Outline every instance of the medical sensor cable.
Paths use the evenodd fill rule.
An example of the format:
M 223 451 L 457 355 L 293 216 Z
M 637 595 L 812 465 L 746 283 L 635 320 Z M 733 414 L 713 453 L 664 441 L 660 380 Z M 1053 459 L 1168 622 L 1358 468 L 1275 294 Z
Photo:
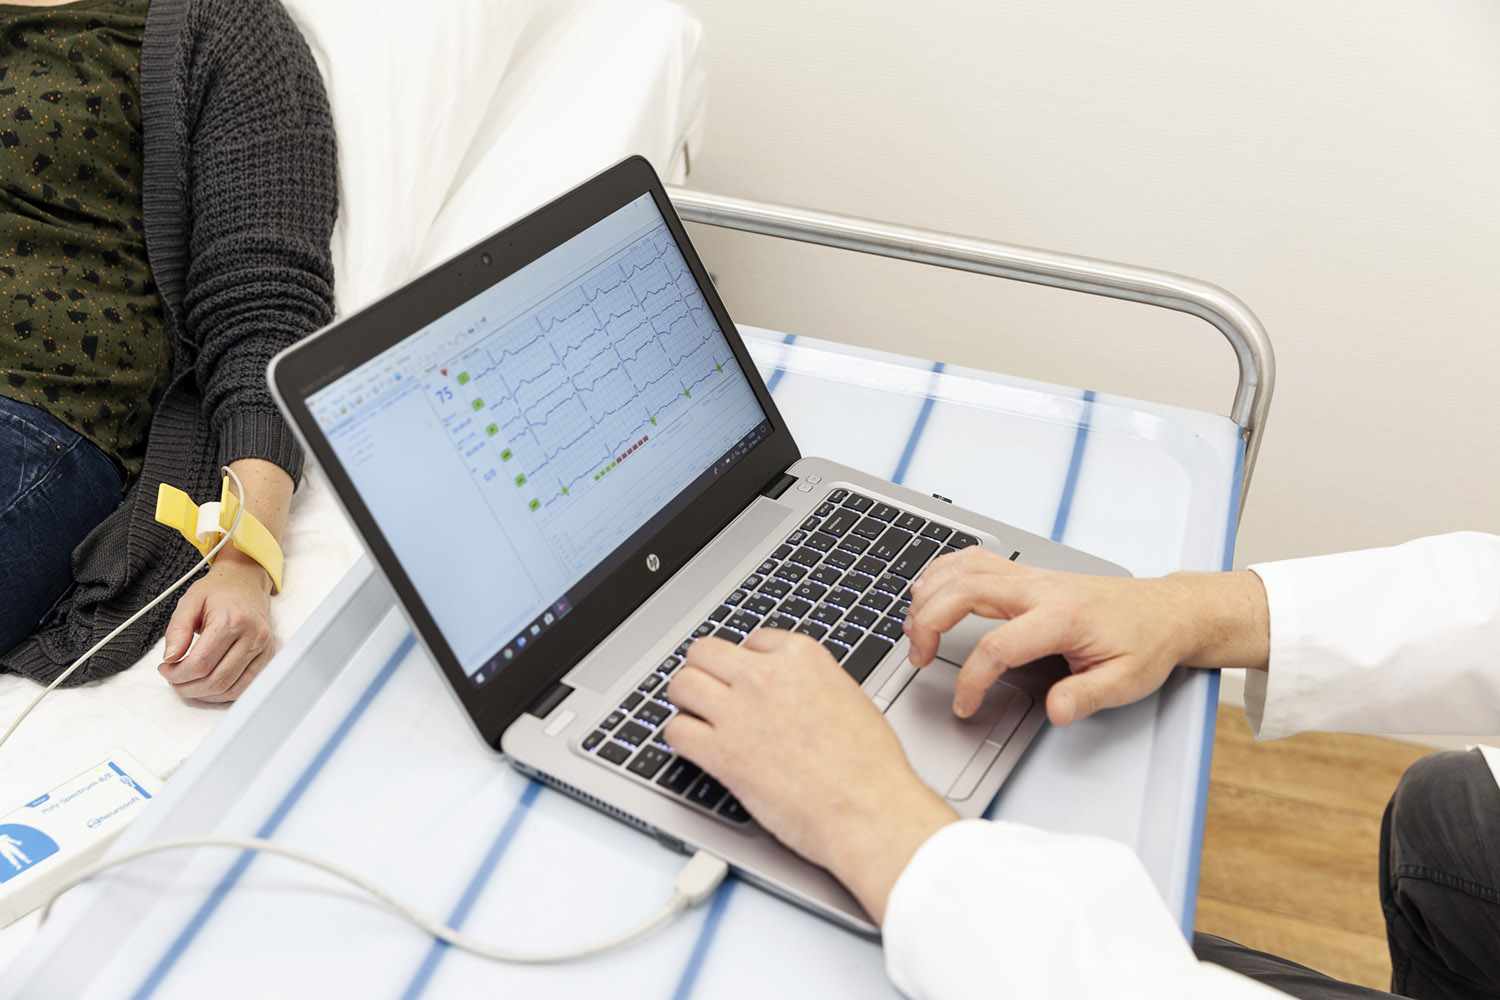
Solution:
M 728 873 L 727 862 L 700 849 L 678 873 L 672 895 L 661 909 L 644 921 L 614 936 L 580 947 L 528 952 L 496 947 L 477 940 L 423 914 L 412 905 L 347 867 L 300 849 L 266 839 L 249 837 L 208 836 L 171 838 L 142 845 L 90 866 L 66 883 L 43 904 L 40 910 L 40 922 L 45 922 L 54 903 L 65 892 L 100 873 L 140 857 L 164 851 L 195 847 L 221 847 L 269 853 L 309 865 L 357 886 L 420 930 L 450 945 L 487 959 L 514 964 L 549 964 L 577 960 L 610 951 L 641 938 L 685 910 L 709 898 Z
M 37 707 L 44 698 L 60 685 L 97 652 L 124 630 L 181 587 L 211 562 L 221 549 L 230 542 L 239 526 L 245 511 L 243 487 L 237 474 L 225 465 L 222 470 L 234 483 L 237 500 L 235 515 L 228 531 L 218 543 L 211 549 L 186 573 L 169 587 L 103 638 L 76 660 L 31 701 L 0 737 L 0 748 L 4 745 L 26 717 Z

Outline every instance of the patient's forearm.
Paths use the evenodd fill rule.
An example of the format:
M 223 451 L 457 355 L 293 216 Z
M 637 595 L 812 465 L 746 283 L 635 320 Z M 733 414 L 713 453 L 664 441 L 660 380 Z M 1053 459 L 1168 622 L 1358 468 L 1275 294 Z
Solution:
M 246 510 L 257 518 L 279 543 L 283 535 L 294 485 L 289 475 L 280 467 L 269 461 L 247 458 L 230 463 L 230 467 L 240 479 L 244 493 L 243 500 Z M 241 569 L 262 581 L 268 594 L 271 587 L 271 579 L 253 558 L 229 545 L 221 553 L 217 562 Z
M 1227 573 L 1174 573 L 1165 578 L 1178 594 L 1175 611 L 1182 621 L 1184 649 L 1180 662 L 1197 667 L 1267 669 L 1270 648 L 1270 624 L 1266 592 L 1260 577 L 1248 570 Z

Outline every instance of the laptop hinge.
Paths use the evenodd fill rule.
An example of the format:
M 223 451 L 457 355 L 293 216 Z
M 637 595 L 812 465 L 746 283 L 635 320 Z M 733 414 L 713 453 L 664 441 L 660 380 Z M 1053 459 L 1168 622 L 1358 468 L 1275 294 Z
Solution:
M 544 718 L 574 690 L 560 681 L 555 681 L 546 688 L 525 708 L 525 712 L 540 718 Z
M 761 491 L 761 495 L 774 499 L 778 498 L 797 481 L 797 477 L 787 473 L 783 473 L 771 482 Z

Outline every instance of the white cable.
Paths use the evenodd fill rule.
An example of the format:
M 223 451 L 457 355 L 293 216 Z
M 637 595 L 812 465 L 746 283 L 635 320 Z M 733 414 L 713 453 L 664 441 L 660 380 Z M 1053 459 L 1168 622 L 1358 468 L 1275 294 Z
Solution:
M 188 847 L 225 847 L 269 853 L 310 865 L 359 887 L 424 932 L 453 946 L 490 960 L 523 964 L 542 964 L 572 961 L 609 951 L 642 937 L 682 911 L 709 898 L 728 872 L 726 861 L 699 850 L 679 872 L 671 898 L 653 916 L 623 932 L 583 947 L 531 952 L 518 951 L 490 946 L 428 917 L 407 902 L 347 867 L 300 849 L 261 838 L 222 836 L 172 838 L 146 844 L 89 866 L 55 892 L 40 908 L 40 922 L 45 922 L 55 901 L 74 886 L 104 871 L 148 854 Z
M 75 661 L 32 700 L 0 737 L 0 748 L 4 745 L 26 717 L 31 713 L 44 698 L 61 684 L 101 648 L 179 588 L 210 563 L 218 553 L 232 538 L 239 525 L 245 509 L 243 489 L 239 477 L 226 465 L 221 470 L 233 480 L 239 501 L 234 519 L 227 533 L 197 564 L 168 588 L 124 622 L 118 626 Z

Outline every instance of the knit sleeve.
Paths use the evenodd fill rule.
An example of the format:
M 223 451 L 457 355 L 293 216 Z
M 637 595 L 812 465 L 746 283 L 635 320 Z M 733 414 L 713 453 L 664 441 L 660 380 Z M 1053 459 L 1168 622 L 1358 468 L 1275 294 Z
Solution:
M 198 349 L 195 372 L 207 414 L 219 442 L 219 463 L 250 457 L 273 461 L 298 481 L 302 465 L 301 452 L 271 399 L 266 380 L 267 365 L 276 352 L 331 321 L 333 314 L 333 275 L 330 242 L 337 209 L 337 156 L 332 118 L 323 84 L 306 42 L 277 0 L 207 0 L 194 6 L 192 30 L 195 44 L 188 81 L 187 187 L 190 201 L 182 318 L 186 339 Z

